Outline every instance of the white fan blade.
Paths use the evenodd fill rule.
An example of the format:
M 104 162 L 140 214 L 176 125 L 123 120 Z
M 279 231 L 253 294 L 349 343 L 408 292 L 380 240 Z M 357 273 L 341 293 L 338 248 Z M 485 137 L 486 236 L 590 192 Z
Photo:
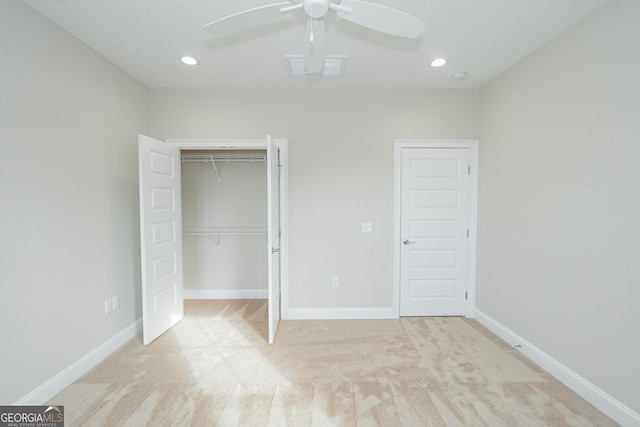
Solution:
M 250 9 L 243 11 L 218 19 L 203 26 L 203 28 L 213 34 L 221 34 L 250 28 L 263 24 L 277 18 L 283 14 L 281 10 L 295 5 L 290 2 L 282 2 L 271 4 Z
M 426 24 L 421 20 L 402 11 L 378 4 L 357 0 L 341 0 L 339 7 L 351 9 L 351 13 L 340 9 L 336 14 L 343 19 L 347 20 L 361 26 L 377 31 L 397 36 L 411 38 L 417 38 L 424 30 Z
M 314 74 L 320 72 L 323 67 L 326 48 L 326 36 L 325 23 L 323 19 L 309 19 L 307 23 L 307 28 L 306 33 L 307 35 L 305 57 L 305 66 L 308 74 Z

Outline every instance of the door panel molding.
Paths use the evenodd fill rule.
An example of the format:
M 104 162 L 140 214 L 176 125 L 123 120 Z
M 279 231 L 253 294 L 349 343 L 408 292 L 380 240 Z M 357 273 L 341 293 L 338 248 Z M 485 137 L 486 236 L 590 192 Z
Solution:
M 477 217 L 478 150 L 479 146 L 478 140 L 420 140 L 396 139 L 394 143 L 394 175 L 393 208 L 393 281 L 392 314 L 395 319 L 400 317 L 401 257 L 402 236 L 401 231 L 401 200 L 402 168 L 402 153 L 405 148 L 468 148 L 471 166 L 469 188 L 469 227 L 468 250 L 467 279 L 468 291 L 465 317 L 474 317 L 475 303 L 476 277 Z
M 139 134 L 139 175 L 141 268 L 143 327 L 143 343 L 147 345 L 182 319 L 184 314 L 182 289 L 183 289 L 182 243 L 181 224 L 181 189 L 180 154 L 179 150 L 162 142 Z

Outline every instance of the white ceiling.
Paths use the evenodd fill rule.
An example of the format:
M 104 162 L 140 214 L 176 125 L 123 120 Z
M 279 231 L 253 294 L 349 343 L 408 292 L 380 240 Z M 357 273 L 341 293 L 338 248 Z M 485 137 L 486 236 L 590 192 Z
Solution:
M 370 0 L 416 16 L 426 22 L 426 30 L 419 39 L 406 39 L 374 32 L 340 19 L 330 10 L 327 15 L 327 55 L 349 55 L 343 77 L 290 77 L 284 55 L 304 53 L 306 16 L 303 11 L 298 11 L 256 28 L 225 36 L 212 36 L 201 27 L 208 22 L 249 8 L 279 2 L 283 0 L 22 0 L 97 51 L 148 87 L 264 87 L 439 88 L 479 88 L 549 40 L 581 19 L 606 0 Z M 430 60 L 437 56 L 445 57 L 449 63 L 438 70 L 428 67 Z M 186 54 L 199 59 L 199 65 L 188 67 L 178 60 Z M 452 81 L 451 76 L 458 72 L 468 72 L 468 78 L 462 82 Z

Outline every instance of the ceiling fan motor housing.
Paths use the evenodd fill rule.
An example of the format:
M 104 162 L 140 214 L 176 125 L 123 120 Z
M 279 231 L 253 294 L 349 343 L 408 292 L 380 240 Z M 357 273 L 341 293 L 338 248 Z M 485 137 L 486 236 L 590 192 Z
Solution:
M 330 0 L 304 0 L 304 8 L 309 17 L 314 19 L 318 19 L 324 17 L 329 9 L 330 4 Z

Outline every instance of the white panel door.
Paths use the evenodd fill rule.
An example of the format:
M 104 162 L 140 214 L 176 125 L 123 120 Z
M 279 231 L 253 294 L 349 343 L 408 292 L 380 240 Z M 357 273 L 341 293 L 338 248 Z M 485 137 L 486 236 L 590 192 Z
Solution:
M 268 217 L 268 240 L 267 244 L 268 256 L 268 293 L 269 343 L 273 343 L 280 318 L 280 208 L 280 177 L 279 154 L 278 149 L 275 142 L 268 135 L 267 148 L 267 169 Z
M 466 315 L 467 269 L 468 265 L 469 191 L 469 148 L 403 148 L 401 162 L 401 213 L 400 290 L 400 316 L 453 316 Z
M 139 140 L 139 174 L 142 288 L 143 328 L 143 344 L 148 344 L 182 319 L 184 314 L 183 299 L 182 233 L 180 148 L 140 135 Z

